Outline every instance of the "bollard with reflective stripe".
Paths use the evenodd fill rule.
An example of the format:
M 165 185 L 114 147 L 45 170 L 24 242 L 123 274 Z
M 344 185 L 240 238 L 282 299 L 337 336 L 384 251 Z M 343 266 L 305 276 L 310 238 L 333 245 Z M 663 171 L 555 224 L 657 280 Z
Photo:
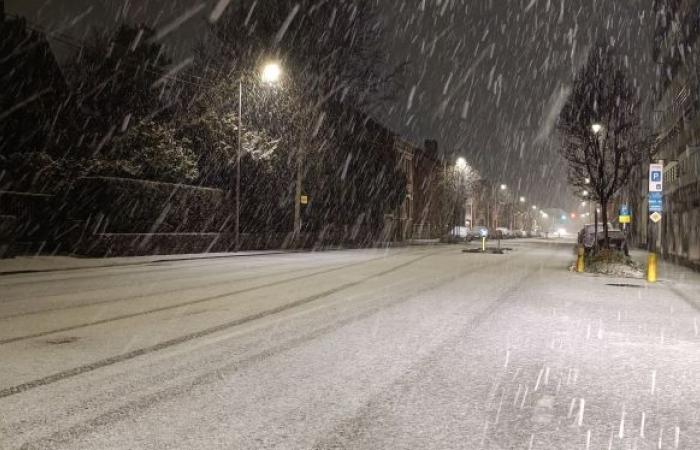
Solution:
M 657 255 L 654 253 L 650 253 L 648 256 L 648 261 L 647 280 L 648 282 L 655 283 L 657 280 Z
M 579 246 L 578 249 L 577 268 L 577 272 L 580 273 L 584 273 L 585 271 L 585 250 L 584 246 Z

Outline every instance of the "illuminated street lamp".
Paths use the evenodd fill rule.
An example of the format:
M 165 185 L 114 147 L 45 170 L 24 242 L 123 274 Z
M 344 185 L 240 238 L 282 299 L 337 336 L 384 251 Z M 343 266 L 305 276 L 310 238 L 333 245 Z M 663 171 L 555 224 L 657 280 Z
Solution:
M 505 184 L 501 184 L 500 187 L 501 190 L 503 191 L 507 190 L 508 186 Z
M 526 198 L 521 196 L 519 200 L 520 200 L 520 203 L 524 203 L 526 202 Z
M 238 127 L 238 136 L 236 160 L 236 201 L 235 224 L 235 248 L 237 252 L 240 248 L 240 224 L 241 202 L 240 194 L 241 178 L 242 135 L 243 123 L 243 80 L 241 76 L 239 80 Z M 274 84 L 278 82 L 282 73 L 281 66 L 277 63 L 271 62 L 263 66 L 260 76 L 263 82 L 269 84 Z
M 537 210 L 537 206 L 535 205 L 533 205 L 532 208 L 533 210 Z
M 456 165 L 457 169 L 461 170 L 465 170 L 467 167 L 467 162 L 465 158 L 461 157 L 457 159 Z
M 280 79 L 282 74 L 282 70 L 280 65 L 275 62 L 270 62 L 265 65 L 262 70 L 261 76 L 262 82 L 269 84 L 273 84 L 277 83 Z
M 597 135 L 602 131 L 603 127 L 602 125 L 598 123 L 594 123 L 591 127 L 593 133 Z

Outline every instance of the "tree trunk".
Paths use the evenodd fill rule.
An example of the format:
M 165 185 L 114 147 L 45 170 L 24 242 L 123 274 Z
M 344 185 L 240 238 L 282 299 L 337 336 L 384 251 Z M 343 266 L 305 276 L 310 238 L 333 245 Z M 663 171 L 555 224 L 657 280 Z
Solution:
M 600 202 L 601 208 L 604 237 L 604 241 L 603 248 L 608 249 L 610 248 L 609 244 L 608 225 L 608 213 L 607 209 L 608 204 L 607 200 Z

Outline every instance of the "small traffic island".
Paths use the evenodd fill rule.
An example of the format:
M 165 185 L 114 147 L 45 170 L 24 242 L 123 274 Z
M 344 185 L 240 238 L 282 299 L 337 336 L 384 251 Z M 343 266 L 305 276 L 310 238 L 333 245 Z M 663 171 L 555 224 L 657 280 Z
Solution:
M 470 249 L 466 249 L 462 250 L 463 253 L 478 254 L 492 254 L 503 255 L 513 250 L 512 248 L 507 248 L 504 247 L 500 248 L 488 248 L 484 249 L 480 248 Z
M 570 270 L 582 273 L 586 273 L 619 278 L 644 279 L 646 276 L 647 268 L 643 265 L 636 262 L 631 258 L 620 251 L 608 250 L 604 250 L 596 255 L 591 255 L 579 256 L 579 261 L 571 266 Z

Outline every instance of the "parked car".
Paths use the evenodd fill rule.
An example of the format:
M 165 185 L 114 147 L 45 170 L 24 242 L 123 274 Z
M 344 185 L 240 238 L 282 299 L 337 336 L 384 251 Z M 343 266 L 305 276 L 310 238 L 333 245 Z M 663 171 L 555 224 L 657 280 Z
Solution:
M 624 231 L 614 227 L 610 222 L 608 225 L 608 236 L 610 247 L 623 251 L 625 255 L 629 255 L 629 250 L 628 245 Z M 578 244 L 583 246 L 587 252 L 591 251 L 596 245 L 596 239 L 595 224 L 586 224 L 578 234 Z M 597 242 L 598 246 L 603 246 L 605 239 L 603 224 L 598 224 Z
M 469 231 L 467 227 L 463 226 L 456 226 L 450 231 L 449 235 L 454 238 L 466 239 L 468 235 Z
M 498 227 L 494 232 L 494 236 L 492 236 L 496 239 L 509 239 L 513 237 L 513 234 L 511 230 L 507 228 L 503 227 Z
M 489 231 L 487 227 L 481 226 L 474 226 L 467 234 L 467 240 L 471 241 L 472 240 L 478 240 L 482 238 L 483 237 L 489 237 Z
M 517 238 L 526 238 L 528 237 L 528 233 L 524 230 L 520 229 L 521 230 L 515 230 L 513 233 L 514 237 Z

